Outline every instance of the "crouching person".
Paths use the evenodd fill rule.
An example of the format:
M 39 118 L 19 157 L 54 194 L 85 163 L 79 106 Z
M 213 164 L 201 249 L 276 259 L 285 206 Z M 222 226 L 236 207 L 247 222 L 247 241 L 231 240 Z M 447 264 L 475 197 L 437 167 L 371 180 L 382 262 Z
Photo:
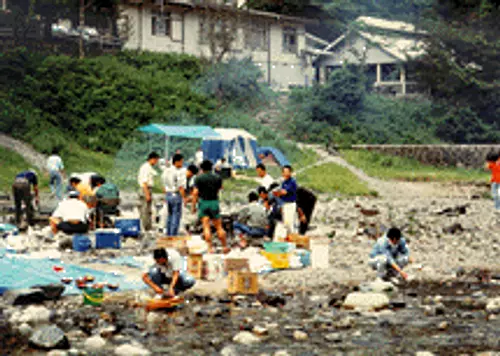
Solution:
M 369 264 L 377 273 L 378 277 L 384 280 L 388 280 L 394 277 L 400 276 L 405 280 L 407 280 L 408 276 L 402 269 L 409 263 L 409 250 L 405 240 L 402 236 L 401 231 L 397 228 L 391 228 L 384 236 L 378 239 L 371 252 Z
M 69 234 L 87 233 L 89 228 L 88 220 L 89 214 L 89 210 L 86 204 L 80 200 L 80 193 L 77 191 L 70 191 L 68 194 L 68 198 L 60 202 L 57 208 L 52 215 L 50 219 L 50 224 L 53 235 L 60 231 Z
M 185 291 L 193 287 L 195 283 L 194 278 L 181 272 L 182 266 L 182 259 L 180 255 L 176 250 L 170 249 L 166 250 L 161 248 L 154 250 L 153 255 L 155 263 L 148 271 L 143 274 L 143 281 L 160 297 L 172 298 L 181 292 Z

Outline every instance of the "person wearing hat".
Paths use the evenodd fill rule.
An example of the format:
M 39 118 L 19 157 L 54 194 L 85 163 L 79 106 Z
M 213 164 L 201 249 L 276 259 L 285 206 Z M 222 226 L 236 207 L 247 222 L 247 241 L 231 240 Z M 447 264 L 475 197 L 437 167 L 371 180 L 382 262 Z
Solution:
M 73 190 L 67 194 L 67 198 L 59 203 L 50 220 L 51 231 L 55 234 L 59 231 L 61 231 L 67 234 L 83 233 L 87 233 L 89 228 L 88 221 L 89 210 L 86 204 L 80 200 L 80 192 Z
M 34 224 L 34 211 L 32 199 L 31 187 L 32 185 L 35 195 L 35 202 L 38 207 L 39 204 L 38 176 L 34 170 L 27 170 L 16 175 L 12 188 L 15 206 L 15 213 L 16 225 L 20 226 L 23 212 L 22 207 L 23 202 L 25 204 L 28 225 L 31 226 Z
M 155 263 L 144 271 L 142 281 L 153 290 L 159 298 L 172 298 L 184 291 L 194 286 L 195 282 L 194 278 L 182 272 L 182 258 L 177 250 L 160 248 L 153 251 L 153 256 Z

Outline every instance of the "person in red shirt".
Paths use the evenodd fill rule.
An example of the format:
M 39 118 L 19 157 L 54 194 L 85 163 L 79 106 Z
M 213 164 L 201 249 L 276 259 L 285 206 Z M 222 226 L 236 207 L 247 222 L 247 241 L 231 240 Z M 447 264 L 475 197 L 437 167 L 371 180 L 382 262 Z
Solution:
M 492 174 L 491 181 L 491 186 L 492 194 L 494 201 L 495 205 L 495 209 L 500 210 L 500 153 L 491 153 L 487 155 L 486 164 L 486 169 L 490 170 Z

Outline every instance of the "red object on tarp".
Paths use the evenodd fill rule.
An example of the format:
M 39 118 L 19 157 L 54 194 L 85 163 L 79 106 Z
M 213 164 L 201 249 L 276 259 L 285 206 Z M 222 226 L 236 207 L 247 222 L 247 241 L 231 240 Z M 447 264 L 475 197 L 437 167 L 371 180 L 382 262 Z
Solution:
M 64 267 L 55 265 L 54 267 L 53 265 L 53 270 L 56 272 L 62 272 L 64 271 Z

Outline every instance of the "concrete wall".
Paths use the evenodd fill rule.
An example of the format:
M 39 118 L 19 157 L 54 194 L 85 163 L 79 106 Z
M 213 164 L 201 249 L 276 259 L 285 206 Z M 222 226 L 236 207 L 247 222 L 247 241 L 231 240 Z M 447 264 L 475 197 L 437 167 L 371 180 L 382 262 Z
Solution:
M 354 145 L 349 149 L 360 150 L 366 150 L 391 155 L 413 158 L 425 164 L 437 166 L 448 166 L 474 168 L 482 168 L 485 163 L 485 159 L 488 153 L 493 152 L 500 152 L 500 145 Z
M 310 84 L 314 74 L 312 63 L 302 61 L 300 54 L 306 47 L 305 28 L 303 24 L 289 24 L 276 20 L 265 18 L 259 19 L 269 30 L 271 54 L 270 59 L 267 51 L 258 50 L 252 51 L 245 47 L 244 38 L 246 29 L 243 23 L 238 30 L 238 38 L 229 57 L 241 58 L 250 56 L 253 60 L 262 70 L 264 74 L 264 81 L 268 79 L 268 67 L 271 71 L 271 84 L 278 89 L 287 88 L 291 85 L 301 85 Z M 172 20 L 171 36 L 152 36 L 152 10 L 146 7 L 142 9 L 128 6 L 123 8 L 123 14 L 127 16 L 131 30 L 124 48 L 160 52 L 166 52 L 185 53 L 210 58 L 209 45 L 199 43 L 199 33 L 201 14 L 196 12 L 189 12 L 183 13 L 170 9 Z M 298 54 L 284 53 L 283 48 L 283 30 L 284 26 L 292 26 L 297 29 L 298 41 Z

